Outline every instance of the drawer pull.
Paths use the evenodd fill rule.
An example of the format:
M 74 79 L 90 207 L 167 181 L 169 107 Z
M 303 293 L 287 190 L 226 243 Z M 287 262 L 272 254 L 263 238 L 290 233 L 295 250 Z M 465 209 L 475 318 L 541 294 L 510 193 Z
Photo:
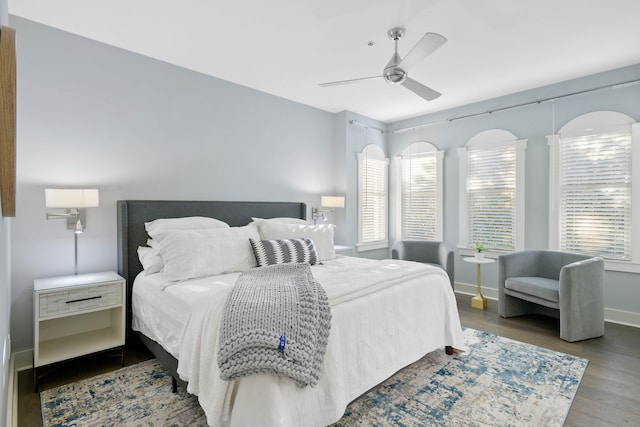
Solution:
M 66 304 L 74 303 L 79 302 L 90 300 L 98 299 L 102 298 L 102 295 L 98 295 L 100 296 L 96 296 L 79 299 L 72 300 L 66 301 Z

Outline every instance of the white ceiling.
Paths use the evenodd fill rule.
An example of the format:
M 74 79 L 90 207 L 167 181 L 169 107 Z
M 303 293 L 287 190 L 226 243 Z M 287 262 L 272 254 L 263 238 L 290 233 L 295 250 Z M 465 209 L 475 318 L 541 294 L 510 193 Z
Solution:
M 115 0 L 101 1 L 79 0 L 9 0 L 9 13 L 89 38 L 331 112 L 348 110 L 385 122 L 395 121 L 612 69 L 640 62 L 640 0 L 271 0 L 172 0 Z M 442 97 L 430 102 L 424 101 L 403 87 L 376 80 L 341 86 L 322 88 L 317 83 L 378 75 L 393 54 L 393 43 L 385 36 L 388 29 L 402 25 L 407 31 L 399 46 L 399 55 L 404 56 L 426 32 L 440 33 L 449 40 L 446 44 L 409 71 L 410 77 L 442 93 Z

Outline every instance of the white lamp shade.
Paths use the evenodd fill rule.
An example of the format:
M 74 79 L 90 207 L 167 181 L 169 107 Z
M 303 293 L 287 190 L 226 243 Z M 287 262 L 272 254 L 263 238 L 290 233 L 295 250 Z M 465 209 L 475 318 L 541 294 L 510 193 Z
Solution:
M 45 189 L 45 199 L 47 208 L 78 208 L 99 207 L 99 193 L 98 189 Z
M 344 208 L 345 204 L 345 197 L 341 196 L 322 196 L 321 199 L 321 207 L 336 208 Z

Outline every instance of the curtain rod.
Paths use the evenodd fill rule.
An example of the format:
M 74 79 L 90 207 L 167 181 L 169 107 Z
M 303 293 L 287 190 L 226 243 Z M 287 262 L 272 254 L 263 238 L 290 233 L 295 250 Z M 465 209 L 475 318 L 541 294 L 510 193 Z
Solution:
M 349 122 L 350 124 L 354 124 L 362 126 L 366 128 L 369 128 L 377 130 L 381 133 L 389 133 L 389 131 L 383 129 L 376 126 L 375 126 L 360 122 L 354 119 L 350 119 Z
M 494 109 L 462 116 L 442 119 L 405 128 L 401 128 L 385 132 L 396 134 L 441 122 L 452 122 L 457 120 L 469 118 L 521 107 L 555 100 L 591 92 L 608 88 L 613 88 L 615 89 L 631 85 L 640 83 L 640 79 L 636 79 L 618 83 L 610 84 L 588 89 L 536 100 Z

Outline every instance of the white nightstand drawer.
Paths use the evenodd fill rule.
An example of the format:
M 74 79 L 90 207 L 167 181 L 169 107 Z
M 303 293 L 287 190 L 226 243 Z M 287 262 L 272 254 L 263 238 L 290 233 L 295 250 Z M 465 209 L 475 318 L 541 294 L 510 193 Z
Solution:
M 39 316 L 41 319 L 73 313 L 77 313 L 102 307 L 118 305 L 122 304 L 123 299 L 121 283 L 115 282 L 77 288 L 52 292 L 40 293 L 39 298 Z

